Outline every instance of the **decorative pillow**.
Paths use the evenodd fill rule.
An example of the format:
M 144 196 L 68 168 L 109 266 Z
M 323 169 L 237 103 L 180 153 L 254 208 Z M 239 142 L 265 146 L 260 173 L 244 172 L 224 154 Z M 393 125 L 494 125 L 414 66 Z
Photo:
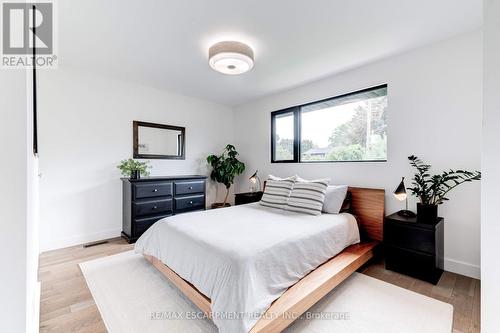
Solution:
M 345 198 L 341 208 L 340 213 L 353 213 L 352 208 L 352 193 L 348 191 Z
M 266 183 L 263 195 L 259 204 L 270 207 L 283 209 L 285 208 L 294 184 L 294 180 L 289 179 L 277 180 L 273 180 L 269 178 Z
M 311 180 L 304 179 L 297 175 L 296 174 L 296 179 L 294 179 L 298 182 L 327 182 L 325 183 L 329 184 L 330 180 L 329 178 L 323 178 L 319 179 Z
M 338 214 L 341 210 L 347 194 L 348 185 L 331 185 L 327 187 L 326 192 L 324 203 L 322 210 L 323 212 L 333 214 Z
M 318 181 L 299 182 L 295 182 L 286 207 L 287 210 L 315 215 L 319 215 L 321 214 L 327 188 L 328 184 L 327 180 L 316 180 Z
M 295 176 L 286 177 L 286 178 L 277 177 L 273 175 L 269 175 L 268 178 L 270 180 L 274 180 L 278 181 L 287 180 L 296 181 L 298 177 L 298 176 L 295 175 Z

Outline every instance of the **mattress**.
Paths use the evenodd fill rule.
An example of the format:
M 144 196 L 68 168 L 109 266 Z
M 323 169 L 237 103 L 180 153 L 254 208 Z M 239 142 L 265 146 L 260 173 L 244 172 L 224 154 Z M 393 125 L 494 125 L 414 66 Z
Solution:
M 135 252 L 151 255 L 159 259 L 181 277 L 195 286 L 198 290 L 211 299 L 212 319 L 222 333 L 244 333 L 251 329 L 275 299 L 279 298 L 288 288 L 317 267 L 349 246 L 360 241 L 359 231 L 356 220 L 351 214 L 324 214 L 317 216 L 308 215 L 267 207 L 255 203 L 232 207 L 177 215 L 158 221 L 139 238 L 135 245 Z

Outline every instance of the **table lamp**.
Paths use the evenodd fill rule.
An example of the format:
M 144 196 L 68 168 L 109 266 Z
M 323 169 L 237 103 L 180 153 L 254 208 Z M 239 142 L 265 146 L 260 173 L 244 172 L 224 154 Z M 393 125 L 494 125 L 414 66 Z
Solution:
M 407 209 L 398 211 L 397 214 L 400 216 L 409 218 L 412 217 L 416 217 L 416 214 L 408 209 L 408 200 L 405 186 L 404 182 L 404 178 L 403 176 L 401 182 L 398 186 L 394 192 L 394 196 L 399 200 L 401 201 L 405 200 L 406 202 L 406 208 Z
M 261 182 L 259 177 L 258 176 L 258 170 L 255 171 L 255 172 L 249 179 L 252 184 L 256 184 L 258 180 L 259 186 L 259 192 L 261 189 Z

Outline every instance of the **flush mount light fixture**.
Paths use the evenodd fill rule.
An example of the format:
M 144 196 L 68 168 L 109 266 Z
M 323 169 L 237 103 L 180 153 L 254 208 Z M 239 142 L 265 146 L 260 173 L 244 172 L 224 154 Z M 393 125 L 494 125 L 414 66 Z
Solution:
M 209 64 L 214 70 L 224 74 L 232 75 L 241 74 L 246 72 L 253 68 L 254 62 L 254 54 L 252 49 L 247 45 L 243 43 L 235 41 L 224 41 L 215 44 L 209 48 Z

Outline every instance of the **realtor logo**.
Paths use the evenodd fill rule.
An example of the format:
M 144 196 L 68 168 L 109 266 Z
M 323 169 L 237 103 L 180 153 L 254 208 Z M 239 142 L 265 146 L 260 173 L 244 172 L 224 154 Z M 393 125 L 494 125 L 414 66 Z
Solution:
M 23 2 L 3 2 L 2 7 L 2 67 L 9 68 L 30 67 L 34 65 L 38 67 L 54 67 L 57 58 L 54 53 L 54 2 L 48 2 L 27 3 Z M 34 50 L 36 53 L 36 58 L 32 58 Z

